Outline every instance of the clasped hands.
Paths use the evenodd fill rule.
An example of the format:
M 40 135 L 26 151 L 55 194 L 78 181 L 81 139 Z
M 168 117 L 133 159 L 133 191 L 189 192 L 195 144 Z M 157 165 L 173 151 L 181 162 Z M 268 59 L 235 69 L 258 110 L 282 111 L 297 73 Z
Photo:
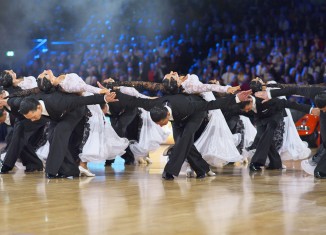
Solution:
M 105 97 L 105 100 L 107 103 L 119 101 L 120 100 L 116 99 L 115 100 L 116 94 L 117 93 L 108 91 L 105 93 L 104 99 Z
M 110 78 L 106 79 L 102 82 L 105 83 L 111 83 L 115 82 L 114 79 Z
M 7 99 L 0 99 L 0 109 L 4 108 L 2 107 L 9 105 L 7 103 Z
M 245 101 L 249 101 L 250 99 L 250 97 L 249 97 L 252 93 L 252 91 L 250 90 L 245 90 L 247 91 L 242 91 L 236 94 L 236 95 L 241 102 Z
M 98 87 L 102 89 L 99 92 L 99 94 L 103 94 L 105 95 L 104 97 L 107 103 L 119 101 L 120 100 L 116 99 L 115 100 L 116 94 L 115 92 L 112 92 L 108 89 L 104 87 L 101 83 L 97 82 Z
M 236 91 L 241 90 L 240 86 L 233 86 L 235 87 L 230 87 L 227 89 L 227 93 L 234 94 Z
M 263 103 L 268 101 L 269 100 L 271 99 L 268 96 L 268 95 L 267 91 L 257 91 L 259 92 L 255 92 L 255 97 L 257 97 L 263 99 Z M 320 116 L 320 109 L 318 108 L 312 108 L 310 114 L 317 116 Z

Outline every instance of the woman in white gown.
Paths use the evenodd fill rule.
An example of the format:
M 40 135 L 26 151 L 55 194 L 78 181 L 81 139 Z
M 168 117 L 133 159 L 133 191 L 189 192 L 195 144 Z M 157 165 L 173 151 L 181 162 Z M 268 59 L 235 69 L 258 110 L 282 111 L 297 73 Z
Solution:
M 12 70 L 5 70 L 2 72 L 2 76 L 1 83 L 0 85 L 3 86 L 3 87 L 5 91 L 7 87 L 19 87 L 23 90 L 31 89 L 37 87 L 37 85 L 35 77 L 31 76 L 23 77 L 17 77 L 16 73 Z
M 103 112 L 99 105 L 88 105 L 87 107 L 90 112 L 86 115 L 88 118 L 84 133 L 83 144 L 81 151 L 79 155 L 80 161 L 79 169 L 82 175 L 90 176 L 94 176 L 96 175 L 90 172 L 87 166 L 87 162 L 94 161 L 102 161 L 115 158 L 115 157 L 124 153 L 130 142 L 125 138 L 120 138 L 116 133 L 110 124 L 106 120 Z M 45 78 L 51 81 L 52 85 L 57 86 L 59 85 L 64 92 L 81 94 L 86 96 L 94 94 L 105 93 L 105 90 L 86 84 L 77 74 L 73 73 L 62 75 L 55 77 L 51 70 L 47 70 L 39 75 L 39 79 L 43 79 Z M 44 155 L 47 151 L 43 149 L 39 151 Z

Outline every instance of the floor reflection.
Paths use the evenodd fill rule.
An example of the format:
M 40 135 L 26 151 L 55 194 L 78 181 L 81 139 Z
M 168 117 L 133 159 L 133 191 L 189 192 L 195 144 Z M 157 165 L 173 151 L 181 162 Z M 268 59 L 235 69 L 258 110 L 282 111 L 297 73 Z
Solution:
M 297 163 L 293 163 L 287 170 L 279 171 L 264 171 L 254 174 L 249 173 L 247 166 L 237 166 L 229 165 L 222 168 L 213 169 L 218 175 L 202 179 L 188 178 L 183 173 L 173 181 L 164 181 L 161 177 L 162 169 L 162 155 L 153 156 L 153 165 L 124 166 L 122 159 L 118 159 L 111 167 L 104 167 L 104 162 L 88 164 L 91 170 L 97 177 L 83 177 L 72 179 L 46 179 L 43 173 L 37 173 L 25 174 L 23 170 L 16 170 L 9 174 L 0 176 L 0 219 L 1 223 L 0 234 L 161 234 L 276 234 L 319 234 L 324 228 L 324 214 L 326 203 L 326 180 L 317 180 L 304 174 Z

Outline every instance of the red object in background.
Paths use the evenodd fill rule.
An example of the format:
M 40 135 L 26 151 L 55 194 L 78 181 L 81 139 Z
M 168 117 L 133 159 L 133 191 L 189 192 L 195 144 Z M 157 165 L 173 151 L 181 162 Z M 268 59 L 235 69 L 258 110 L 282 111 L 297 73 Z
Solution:
M 319 146 L 321 141 L 320 132 L 320 127 L 319 116 L 312 115 L 310 114 L 306 114 L 295 123 L 298 133 L 302 140 L 307 141 L 309 145 L 309 147 L 317 147 Z
M 239 87 L 241 87 L 241 91 L 250 90 L 250 86 L 249 83 L 244 83 Z

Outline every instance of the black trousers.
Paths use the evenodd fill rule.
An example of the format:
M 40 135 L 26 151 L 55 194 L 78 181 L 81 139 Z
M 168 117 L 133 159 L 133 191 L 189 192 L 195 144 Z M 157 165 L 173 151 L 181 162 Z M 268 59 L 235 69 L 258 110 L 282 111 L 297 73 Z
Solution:
M 194 145 L 194 136 L 196 132 L 200 126 L 206 114 L 205 112 L 199 112 L 194 114 L 187 118 L 187 120 L 180 122 L 172 122 L 174 141 L 175 139 L 175 144 L 171 153 L 168 161 L 164 169 L 164 171 L 170 174 L 177 176 L 179 175 L 182 165 L 187 158 L 190 165 L 197 175 L 202 175 L 209 171 L 209 166 L 207 162 L 203 158 Z
M 261 166 L 264 166 L 266 162 L 267 156 L 270 160 L 269 167 L 276 168 L 282 168 L 282 162 L 279 154 L 273 142 L 273 139 L 274 133 L 279 121 L 282 121 L 279 119 L 270 119 L 268 122 L 259 124 L 257 122 L 257 134 L 255 140 L 259 139 L 257 146 L 256 151 L 253 157 L 252 158 L 251 162 L 257 164 Z
M 131 109 L 125 110 L 122 114 L 115 116 L 111 116 L 110 118 L 113 129 L 115 130 L 119 137 L 123 137 L 130 138 L 135 136 L 135 133 L 132 133 L 131 136 L 127 136 L 131 134 L 127 133 L 127 132 L 129 125 L 131 125 L 134 121 L 136 117 L 138 112 L 138 108 L 133 108 L 135 109 Z
M 322 140 L 322 142 L 320 147 L 326 147 L 326 114 L 325 112 L 321 112 L 320 115 L 320 132 Z M 318 172 L 322 172 L 320 173 L 326 174 L 326 156 L 324 153 L 321 157 L 321 158 L 317 164 L 317 165 L 315 169 L 315 173 Z
M 86 111 L 86 107 L 82 107 L 66 114 L 63 120 L 56 122 L 51 122 L 49 130 L 49 138 L 50 146 L 49 153 L 46 164 L 46 173 L 54 175 L 58 174 L 62 174 L 68 176 L 79 176 L 79 171 L 78 166 L 76 162 L 69 149 L 69 142 L 72 134 L 74 130 L 79 123 L 83 118 Z
M 11 139 L 9 143 L 3 165 L 7 166 L 10 170 L 13 168 L 18 158 L 20 157 L 24 166 L 26 166 L 26 169 L 39 169 L 43 168 L 43 164 L 36 154 L 30 140 L 36 132 L 37 132 L 41 129 L 47 124 L 47 120 L 43 119 L 35 122 L 31 122 L 30 120 L 25 119 L 16 121 L 13 130 Z
M 129 139 L 138 140 L 138 130 L 140 118 L 138 116 L 138 108 L 133 108 L 135 109 L 129 109 L 123 112 L 121 115 L 114 117 L 111 118 L 111 123 L 114 130 L 115 130 L 119 137 L 123 137 Z M 124 162 L 128 164 L 134 162 L 134 156 L 128 145 L 125 151 L 127 151 L 121 157 L 126 161 Z

